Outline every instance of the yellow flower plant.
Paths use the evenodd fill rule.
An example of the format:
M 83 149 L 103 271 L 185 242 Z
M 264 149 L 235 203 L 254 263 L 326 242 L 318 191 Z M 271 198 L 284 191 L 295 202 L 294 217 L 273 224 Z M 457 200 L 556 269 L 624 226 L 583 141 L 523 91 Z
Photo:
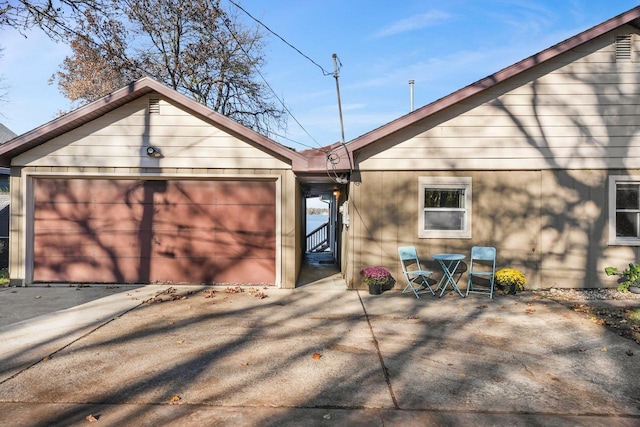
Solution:
M 527 281 L 524 275 L 519 270 L 511 268 L 503 268 L 496 272 L 495 280 L 495 284 L 506 294 L 511 293 L 515 293 L 524 290 Z

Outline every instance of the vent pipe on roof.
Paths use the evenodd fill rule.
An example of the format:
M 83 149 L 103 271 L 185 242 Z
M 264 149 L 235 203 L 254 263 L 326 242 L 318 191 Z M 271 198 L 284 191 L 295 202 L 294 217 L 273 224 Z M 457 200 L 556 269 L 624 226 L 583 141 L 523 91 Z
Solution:
M 414 80 L 409 80 L 410 92 L 410 111 L 413 112 L 414 110 Z

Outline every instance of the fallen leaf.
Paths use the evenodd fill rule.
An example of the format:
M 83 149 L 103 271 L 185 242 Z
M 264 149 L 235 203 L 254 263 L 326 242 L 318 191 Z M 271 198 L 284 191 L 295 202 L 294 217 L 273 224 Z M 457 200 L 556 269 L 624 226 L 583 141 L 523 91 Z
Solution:
M 527 302 L 526 304 L 527 306 L 531 306 L 534 304 L 530 302 Z
M 526 309 L 525 312 L 528 314 L 532 314 L 537 310 L 534 308 L 528 308 L 530 309 Z
M 607 352 L 607 347 L 605 346 L 600 350 L 603 352 Z
M 460 311 L 464 311 L 464 308 L 463 307 L 459 307 L 458 310 Z
M 326 414 L 322 417 L 325 419 L 330 420 L 331 418 L 331 414 L 329 413 L 327 414 Z
M 476 307 L 478 309 L 483 309 L 489 307 L 486 305 L 481 305 Z
M 177 395 L 175 395 L 170 399 L 170 403 L 173 404 L 177 404 L 181 399 L 181 397 Z
M 35 299 L 40 299 L 41 297 L 42 296 L 39 295 L 35 296 Z
M 242 366 L 249 366 L 249 363 L 248 362 L 244 362 L 243 361 Z
M 459 373 L 459 377 L 463 378 L 467 376 L 466 375 L 465 373 Z
M 93 414 L 88 414 L 90 415 L 86 416 L 86 420 L 89 422 L 94 422 L 98 421 L 98 417 L 97 419 Z
M 212 290 L 207 290 L 202 293 L 205 299 L 206 298 L 211 298 L 215 297 L 215 290 L 211 289 Z
M 185 342 L 185 340 L 183 339 L 181 340 L 177 340 L 176 343 L 181 344 Z
M 316 352 L 316 354 L 315 352 L 312 356 L 312 358 L 315 360 L 319 360 L 322 356 L 322 355 Z

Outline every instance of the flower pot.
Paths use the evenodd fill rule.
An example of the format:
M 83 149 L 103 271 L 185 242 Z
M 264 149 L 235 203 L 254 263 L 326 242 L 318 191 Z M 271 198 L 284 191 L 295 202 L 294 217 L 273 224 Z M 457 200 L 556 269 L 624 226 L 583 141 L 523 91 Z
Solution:
M 640 287 L 632 285 L 631 287 L 630 285 L 628 289 L 630 293 L 640 294 Z
M 516 286 L 515 284 L 511 284 L 509 285 L 505 285 L 503 288 L 503 293 L 506 295 L 514 295 L 517 293 Z
M 382 287 L 378 285 L 374 285 L 370 284 L 369 287 L 369 294 L 374 295 L 380 295 L 382 292 Z

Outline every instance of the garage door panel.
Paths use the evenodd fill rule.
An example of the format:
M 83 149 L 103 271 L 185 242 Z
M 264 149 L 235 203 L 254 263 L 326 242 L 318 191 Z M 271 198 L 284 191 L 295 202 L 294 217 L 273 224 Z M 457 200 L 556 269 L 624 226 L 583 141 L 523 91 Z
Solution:
M 220 232 L 216 233 L 215 257 L 230 257 L 240 260 L 244 258 L 271 258 L 275 257 L 275 236 L 270 234 L 249 233 Z
M 275 182 L 261 182 L 233 181 L 231 182 L 223 182 L 219 183 L 219 191 L 216 195 L 216 203 L 220 205 L 228 204 L 243 205 L 275 205 Z
M 85 240 L 80 234 L 73 235 L 69 234 L 62 236 L 59 234 L 47 233 L 49 234 L 37 234 L 34 247 L 34 256 L 39 260 L 45 256 L 52 256 L 73 258 L 78 257 L 92 257 L 94 253 L 93 248 L 86 245 Z
M 173 230 L 178 231 L 195 229 L 211 231 L 215 230 L 218 219 L 216 218 L 215 209 L 205 212 L 201 209 L 184 206 L 174 206 L 170 209 L 161 209 L 156 212 L 153 217 L 153 222 L 155 230 Z
M 215 199 L 218 189 L 215 181 L 171 181 L 165 193 L 159 196 L 158 202 L 162 204 L 173 204 L 198 205 L 211 205 L 215 204 Z
M 265 277 L 270 277 L 273 270 L 273 259 L 263 259 L 241 260 L 230 258 L 185 258 L 169 258 L 160 263 L 154 264 L 151 275 L 151 281 L 179 283 L 235 283 L 240 284 L 273 283 L 269 280 L 265 281 Z
M 109 282 L 137 283 L 150 281 L 211 283 L 223 281 L 237 283 L 273 283 L 275 278 L 275 182 L 199 181 L 56 179 L 34 179 L 35 207 L 34 281 Z
M 37 282 L 63 282 L 108 283 L 138 283 L 139 267 L 137 259 L 120 259 L 114 264 L 111 259 L 106 258 L 84 257 L 77 257 L 71 261 L 67 257 L 44 256 L 39 259 Z
M 90 203 L 69 203 L 65 202 L 61 203 L 45 202 L 40 202 L 35 205 L 36 219 L 51 219 L 64 217 L 65 218 L 72 218 L 77 219 L 91 217 L 92 207 Z
M 51 233 L 55 234 L 60 233 L 84 233 L 85 228 L 82 221 L 77 221 L 70 219 L 36 217 L 34 225 L 34 231 L 37 233 L 46 234 Z
M 229 205 L 225 206 L 218 206 L 216 210 L 217 218 L 217 229 L 221 230 L 254 232 L 263 231 L 275 233 L 275 213 L 272 208 L 264 205 L 258 206 L 234 206 Z M 238 215 L 238 211 L 242 211 L 242 215 Z
M 218 263 L 227 267 L 217 272 L 216 277 L 216 281 L 220 283 L 272 283 L 270 282 L 265 282 L 264 278 L 269 276 L 274 269 L 273 259 L 244 259 L 240 260 L 234 259 L 218 259 Z
M 109 219 L 98 219 L 94 220 L 50 218 L 44 219 L 40 217 L 35 220 L 34 229 L 35 233 L 80 233 L 88 235 L 105 234 L 124 231 L 128 232 L 141 228 L 140 221 L 133 218 Z
M 189 233 L 182 232 L 178 233 L 158 232 L 154 233 L 154 242 L 153 249 L 154 253 L 165 256 L 190 257 L 209 257 L 215 252 L 216 244 L 213 232 L 197 232 L 193 231 Z
M 138 235 L 134 235 L 129 232 L 123 231 L 117 232 L 113 231 L 99 235 L 91 235 L 81 232 L 56 232 L 50 231 L 46 233 L 35 233 L 35 239 L 34 252 L 36 255 L 57 254 L 65 253 L 70 258 L 77 256 L 108 254 L 117 254 L 117 256 L 140 256 L 141 250 L 139 244 L 141 240 Z M 146 234 L 150 236 L 151 232 Z

